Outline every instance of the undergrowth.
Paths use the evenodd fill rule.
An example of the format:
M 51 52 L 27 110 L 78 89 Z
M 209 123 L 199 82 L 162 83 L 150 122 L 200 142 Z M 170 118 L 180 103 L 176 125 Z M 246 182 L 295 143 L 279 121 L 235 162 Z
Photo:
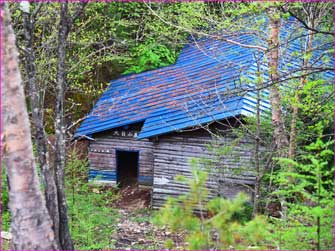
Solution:
M 192 177 L 188 178 L 181 176 L 176 177 L 178 181 L 185 183 L 189 186 L 189 192 L 176 198 L 170 197 L 163 208 L 157 214 L 155 218 L 155 224 L 166 226 L 174 233 L 182 231 L 186 233 L 185 238 L 186 244 L 184 248 L 188 250 L 211 249 L 217 250 L 238 249 L 265 249 L 269 246 L 268 239 L 270 234 L 269 229 L 269 225 L 264 216 L 257 216 L 253 219 L 249 220 L 244 217 L 241 220 L 239 216 L 245 209 L 245 205 L 248 200 L 247 196 L 242 193 L 232 200 L 228 200 L 218 197 L 207 201 L 208 191 L 205 185 L 207 180 L 207 172 L 201 170 L 198 166 L 196 162 L 193 162 Z M 171 250 L 176 248 L 174 242 L 171 240 L 166 242 L 166 247 Z
M 6 175 L 5 168 L 6 167 L 2 166 L 1 179 L 1 231 L 4 231 L 9 232 L 10 230 L 11 219 L 11 215 L 10 211 L 8 207 L 9 197 L 7 185 L 7 180 Z M 12 247 L 10 243 L 10 241 L 3 239 L 1 241 L 1 247 L 0 245 L 1 250 L 8 250 L 12 249 Z
M 272 193 L 282 198 L 285 206 L 281 210 L 283 217 L 275 218 L 260 215 L 250 218 L 252 208 L 248 205 L 246 196 L 241 194 L 229 201 L 219 197 L 207 201 L 208 191 L 206 187 L 207 172 L 201 170 L 196 159 L 193 163 L 192 178 L 187 178 L 183 176 L 176 177 L 177 181 L 185 183 L 189 186 L 189 192 L 184 195 L 169 198 L 162 209 L 156 215 L 155 224 L 166 226 L 173 232 L 186 232 L 185 238 L 186 244 L 184 248 L 189 250 L 208 249 L 245 249 L 308 250 L 334 250 L 333 232 L 334 216 L 334 183 L 333 178 L 334 172 L 333 153 L 334 140 L 324 141 L 320 138 L 305 147 L 305 154 L 297 161 L 282 158 L 278 159 L 282 169 L 272 174 L 271 179 L 278 188 Z M 176 248 L 175 243 L 171 240 L 165 244 L 168 249 Z
M 117 210 L 111 207 L 112 202 L 118 198 L 117 191 L 110 189 L 105 189 L 105 187 L 88 183 L 87 178 L 87 174 L 88 166 L 87 161 L 84 161 L 77 158 L 75 153 L 72 153 L 67 165 L 66 182 L 67 199 L 69 210 L 70 231 L 76 249 L 84 250 L 101 249 L 113 249 L 114 247 L 113 240 L 110 239 L 115 229 L 115 222 L 119 216 Z
M 4 166 L 2 168 L 1 187 L 2 191 L 1 192 L 1 217 L 2 231 L 9 231 L 10 227 L 11 216 L 10 213 L 8 206 L 8 202 L 9 198 L 7 186 L 6 174 Z

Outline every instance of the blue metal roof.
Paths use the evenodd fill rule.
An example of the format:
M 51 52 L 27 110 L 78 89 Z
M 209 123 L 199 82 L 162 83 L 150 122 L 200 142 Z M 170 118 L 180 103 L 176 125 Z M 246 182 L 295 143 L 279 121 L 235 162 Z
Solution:
M 260 53 L 254 49 L 246 48 L 226 42 L 213 39 L 200 39 L 184 47 L 176 63 L 169 66 L 136 74 L 127 75 L 112 81 L 105 92 L 76 132 L 74 137 L 87 136 L 114 128 L 140 122 L 144 124 L 138 136 L 139 139 L 155 136 L 239 115 L 246 115 L 254 113 L 256 104 L 255 78 L 257 69 L 255 55 Z M 297 53 L 303 45 L 300 40 L 296 40 L 286 49 L 282 49 L 281 54 L 280 70 L 285 76 L 285 72 L 300 68 L 302 60 Z M 237 36 L 238 42 L 249 44 L 259 42 L 259 38 L 249 34 Z M 264 71 L 263 79 L 267 80 L 266 59 L 263 54 L 261 67 Z M 268 100 L 264 98 L 261 103 L 261 110 L 269 110 L 270 106 Z M 261 93 L 266 97 L 269 92 L 265 89 Z M 328 73 L 328 77 L 333 78 L 333 73 Z

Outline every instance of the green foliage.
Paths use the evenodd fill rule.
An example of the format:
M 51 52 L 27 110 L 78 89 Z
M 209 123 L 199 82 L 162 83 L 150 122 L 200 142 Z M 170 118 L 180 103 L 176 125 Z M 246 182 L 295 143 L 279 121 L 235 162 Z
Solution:
M 1 214 L 2 219 L 1 224 L 2 222 L 2 228 L 4 231 L 8 231 L 10 227 L 11 217 L 11 215 L 8 206 L 9 197 L 7 185 L 7 181 L 6 174 L 4 166 L 2 168 L 1 191 L 1 200 L 2 198 L 1 205 L 1 210 L 2 216 Z
M 333 101 L 334 89 L 332 82 L 326 82 L 317 75 L 313 75 L 305 84 L 301 90 L 295 90 L 294 88 L 283 91 L 283 104 L 289 112 L 287 118 L 288 123 L 291 121 L 290 112 L 292 106 L 297 105 L 299 109 L 299 115 L 297 123 L 297 146 L 304 146 L 309 144 L 322 136 L 324 141 L 328 139 L 332 133 L 334 128 L 333 117 L 334 105 Z M 302 147 L 298 147 L 298 155 L 304 155 L 306 149 Z M 292 81 L 289 85 L 296 86 L 298 83 Z M 296 98 L 296 92 L 301 98 L 299 102 Z
M 178 3 L 168 4 L 154 3 L 147 7 L 145 5 L 137 3 L 132 12 L 137 13 L 136 18 L 141 18 L 140 30 L 136 30 L 136 41 L 134 45 L 130 50 L 131 59 L 127 61 L 128 67 L 124 73 L 138 73 L 147 70 L 165 66 L 174 63 L 182 46 L 186 41 L 190 31 L 194 29 L 206 26 L 206 22 L 200 18 L 204 13 L 205 5 L 202 3 Z
M 11 214 L 9 210 L 2 210 L 1 220 L 2 224 L 2 230 L 5 231 L 9 231 L 11 223 Z
M 9 196 L 8 192 L 7 183 L 6 172 L 4 167 L 2 167 L 2 175 L 1 184 L 2 192 L 1 190 L 2 196 L 1 194 L 2 201 L 1 206 L 3 210 L 8 210 L 8 206 Z
M 95 194 L 91 192 L 86 194 L 75 194 L 72 198 L 68 200 L 69 207 L 70 227 L 71 235 L 74 241 L 76 248 L 81 250 L 104 249 L 113 249 L 113 243 L 111 239 L 111 235 L 115 230 L 115 222 L 118 218 L 118 214 L 116 210 L 106 206 L 103 200 L 106 197 L 99 194 Z
M 252 220 L 252 216 L 253 208 L 252 203 L 247 201 L 243 203 L 242 208 L 242 209 L 236 212 L 232 215 L 232 219 L 242 223 L 248 222 L 248 221 Z
M 207 201 L 207 196 L 208 192 L 205 186 L 207 178 L 207 173 L 201 170 L 193 162 L 192 178 L 179 177 L 178 180 L 183 181 L 189 186 L 190 191 L 184 195 L 174 198 L 169 198 L 166 204 L 157 214 L 154 219 L 154 222 L 159 225 L 166 225 L 172 232 L 181 231 L 186 233 L 185 239 L 187 244 L 185 248 L 190 250 L 209 249 L 229 249 L 264 248 L 268 245 L 267 240 L 269 233 L 268 225 L 264 216 L 258 216 L 251 220 L 244 219 L 238 220 L 238 216 L 244 209 L 247 198 L 245 194 L 240 194 L 232 200 L 228 200 L 218 197 Z M 167 241 L 167 248 L 173 248 L 173 241 Z
M 176 56 L 173 51 L 171 51 L 164 45 L 157 44 L 153 41 L 149 42 L 138 46 L 133 49 L 133 55 L 137 57 L 133 62 L 131 67 L 126 70 L 123 74 L 132 73 L 138 73 L 150 69 L 152 69 L 169 65 L 175 62 Z
M 73 152 L 67 166 L 66 180 L 67 182 L 67 199 L 69 210 L 70 230 L 76 249 L 84 250 L 99 249 L 113 249 L 113 242 L 110 237 L 115 230 L 115 223 L 118 217 L 118 212 L 109 205 L 118 197 L 116 191 L 102 187 L 88 184 L 87 177 L 87 172 L 88 168 L 87 161 L 78 159 L 75 152 Z
M 188 30 L 206 25 L 205 21 L 201 18 L 204 14 L 205 3 L 147 3 L 93 2 L 87 4 L 81 16 L 75 20 L 68 37 L 66 54 L 67 58 L 67 91 L 65 104 L 69 121 L 76 121 L 88 113 L 97 99 L 106 88 L 110 80 L 118 77 L 123 73 L 140 72 L 146 70 L 164 66 L 174 62 L 178 53 L 187 40 Z M 36 18 L 33 37 L 34 42 L 33 47 L 36 60 L 36 78 L 42 93 L 46 99 L 40 103 L 45 104 L 45 114 L 46 132 L 50 134 L 54 132 L 53 126 L 54 110 L 54 89 L 53 84 L 56 78 L 57 60 L 57 39 L 59 16 L 59 3 L 43 4 Z M 19 47 L 25 48 L 25 41 L 23 35 L 23 19 L 17 3 L 12 3 L 13 21 Z M 74 14 L 77 4 L 69 3 L 70 14 Z M 36 10 L 38 3 L 31 3 L 31 11 Z M 21 66 L 25 80 L 28 75 L 25 68 Z
M 333 148 L 333 141 L 323 142 L 320 138 L 306 147 L 307 154 L 303 156 L 299 162 L 288 159 L 280 159 L 282 170 L 276 174 L 275 181 L 279 188 L 274 194 L 287 198 L 287 207 L 286 218 L 274 222 L 278 231 L 275 232 L 276 238 L 279 242 L 278 245 L 283 249 L 313 249 L 318 248 L 318 243 L 321 249 L 332 249 L 334 246 L 333 240 L 334 202 L 334 185 L 333 176 L 334 170 L 333 159 L 334 155 Z
M 268 37 L 265 18 L 258 16 L 270 7 L 277 7 L 278 12 L 273 15 L 277 18 L 288 18 L 289 14 L 278 11 L 284 3 L 235 3 L 231 2 L 209 3 L 200 2 L 192 3 L 100 3 L 88 3 L 82 17 L 76 20 L 67 43 L 67 80 L 68 84 L 66 98 L 67 121 L 75 121 L 87 113 L 106 87 L 108 82 L 124 73 L 140 72 L 174 63 L 181 48 L 187 41 L 188 36 L 224 31 L 226 36 L 244 33 L 257 34 L 261 46 L 266 45 Z M 275 231 L 272 238 L 278 247 L 292 249 L 310 249 L 315 248 L 318 217 L 320 220 L 320 234 L 323 248 L 332 248 L 331 237 L 333 194 L 333 168 L 331 143 L 325 143 L 333 134 L 333 83 L 322 82 L 322 75 L 310 74 L 302 90 L 297 91 L 301 98 L 299 102 L 295 94 L 299 82 L 294 79 L 288 84 L 293 87 L 283 91 L 285 121 L 289 125 L 292 105 L 299 105 L 299 117 L 297 123 L 297 156 L 294 161 L 285 159 L 280 160 L 281 170 L 274 168 L 275 174 L 264 177 L 261 182 L 275 181 L 274 189 L 279 188 L 273 195 L 284 197 L 288 202 L 287 215 L 285 219 L 273 221 Z M 207 202 L 207 190 L 203 187 L 208 175 L 196 169 L 193 172 L 194 180 L 183 177 L 177 178 L 189 184 L 191 192 L 178 198 L 171 198 L 163 209 L 160 221 L 175 231 L 183 230 L 187 231 L 188 247 L 197 249 L 204 248 L 246 248 L 250 245 L 263 246 L 262 232 L 258 224 L 264 220 L 259 218 L 249 221 L 251 207 L 247 205 L 242 195 L 230 203 L 220 198 Z M 111 223 L 118 216 L 109 206 L 116 197 L 115 192 L 110 190 L 102 191 L 100 187 L 88 186 L 87 181 L 87 163 L 72 156 L 67 167 L 67 191 L 71 224 L 71 231 L 77 247 L 81 249 L 109 249 L 113 246 L 108 239 L 112 230 Z M 54 114 L 54 86 L 57 60 L 56 56 L 57 24 L 59 20 L 59 3 L 50 3 L 43 5 L 35 23 L 34 42 L 36 61 L 37 81 L 40 85 L 41 94 L 45 95 L 45 120 L 47 133 L 53 133 Z M 214 156 L 212 160 L 203 160 L 203 164 L 213 167 L 220 165 L 221 170 L 227 170 L 222 159 L 247 136 L 254 136 L 256 131 L 255 118 L 244 119 L 246 125 L 234 131 L 237 137 L 230 145 L 213 145 L 208 147 Z M 17 35 L 17 42 L 20 48 L 25 48 L 22 29 L 22 14 L 16 3 L 11 3 L 14 27 Z M 272 150 L 272 122 L 262 117 L 260 137 L 262 146 Z M 327 10 L 316 28 L 321 30 L 332 31 L 333 3 L 317 5 Z M 6 206 L 8 198 L 3 172 L 2 174 L 3 225 L 5 229 L 9 226 L 10 216 Z M 304 3 L 285 3 L 285 7 L 305 20 L 307 16 L 303 9 Z M 203 215 L 207 209 L 214 215 L 208 217 L 195 217 L 193 213 L 194 207 Z M 309 59 L 311 55 L 297 50 L 292 57 Z M 323 43 L 332 42 L 333 37 L 315 34 Z M 238 165 L 238 158 L 234 172 L 238 174 L 248 167 Z M 247 72 L 241 78 L 241 82 L 247 84 L 250 78 Z M 258 77 L 259 82 L 264 82 L 266 73 L 262 72 Z M 212 229 L 217 233 L 217 240 L 210 239 Z M 262 164 L 269 157 L 263 153 L 260 159 Z M 73 13 L 76 6 L 70 3 L 70 12 Z M 36 9 L 38 3 L 31 3 L 32 11 Z M 263 196 L 268 192 L 267 187 L 263 187 Z M 27 76 L 27 72 L 22 68 L 23 76 Z M 332 54 L 331 49 L 322 55 Z M 173 248 L 173 242 L 169 242 L 168 247 Z M 295 182 L 288 182 L 288 177 L 292 178 Z M 323 57 L 324 62 L 330 59 Z

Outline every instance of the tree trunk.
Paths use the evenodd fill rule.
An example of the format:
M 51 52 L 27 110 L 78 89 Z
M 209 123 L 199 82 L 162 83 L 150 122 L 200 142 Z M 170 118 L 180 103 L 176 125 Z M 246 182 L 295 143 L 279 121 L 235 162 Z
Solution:
M 260 76 L 260 66 L 259 59 L 257 59 L 257 91 L 256 112 L 256 125 L 255 146 L 255 169 L 256 175 L 254 195 L 253 208 L 253 212 L 252 214 L 254 218 L 259 212 L 260 192 L 261 184 L 261 180 L 260 159 L 260 131 L 261 127 L 260 106 L 261 98 L 260 87 L 261 83 Z
M 32 111 L 32 124 L 34 128 L 33 132 L 38 158 L 38 162 L 40 166 L 44 182 L 44 192 L 46 200 L 46 204 L 48 211 L 53 223 L 53 228 L 55 235 L 56 242 L 59 244 L 59 219 L 57 195 L 57 190 L 53 172 L 50 168 L 48 161 L 48 154 L 46 138 L 46 134 L 44 129 L 43 114 L 43 102 L 39 93 L 40 88 L 37 84 L 36 79 L 35 52 L 33 46 L 33 36 L 35 20 L 32 20 L 30 13 L 23 12 L 24 26 L 24 32 L 26 45 L 25 52 L 25 67 L 28 75 L 29 91 L 30 100 Z
M 278 84 L 279 76 L 278 72 L 279 50 L 279 37 L 280 19 L 276 17 L 276 10 L 273 6 L 268 9 L 269 24 L 270 28 L 269 46 L 269 50 L 267 54 L 269 72 L 271 84 L 270 89 L 270 101 L 272 109 L 272 121 L 274 129 L 274 141 L 276 145 L 276 149 L 279 157 L 286 157 L 287 155 L 288 140 L 286 134 L 285 126 L 282 114 L 281 105 L 281 100 L 279 88 Z
M 288 156 L 291 160 L 295 158 L 296 142 L 296 125 L 299 113 L 300 93 L 301 90 L 303 89 L 307 79 L 306 73 L 305 69 L 302 73 L 302 76 L 299 84 L 297 89 L 295 93 L 295 100 L 292 109 L 293 109 L 292 113 L 292 117 L 290 127 L 290 136 L 289 147 Z M 312 49 L 312 44 L 314 33 L 315 32 L 310 31 L 309 33 L 306 52 L 306 56 Z M 308 59 L 305 57 L 303 61 L 303 69 L 307 68 L 308 64 Z
M 274 141 L 276 148 L 276 153 L 278 157 L 287 158 L 288 143 L 289 144 L 286 134 L 285 126 L 282 114 L 281 105 L 281 101 L 279 85 L 278 62 L 279 64 L 279 41 L 280 19 L 279 14 L 275 7 L 271 7 L 267 10 L 267 14 L 269 19 L 270 36 L 268 42 L 268 46 L 269 50 L 267 54 L 269 72 L 271 84 L 270 89 L 270 100 L 272 111 L 272 122 L 274 129 L 273 135 Z M 281 216 L 285 219 L 287 210 L 285 198 L 280 198 L 281 207 L 282 209 Z M 287 178 L 292 182 L 293 180 L 291 176 Z
M 34 160 L 29 123 L 21 77 L 18 65 L 17 50 L 15 44 L 15 36 L 10 23 L 10 16 L 7 4 L 3 3 L 2 24 L 2 62 L 5 62 L 2 66 L 2 102 L 3 140 L 3 146 L 4 158 L 10 186 L 9 196 L 10 200 L 9 206 L 12 214 L 12 225 L 13 245 L 16 250 L 53 250 L 57 249 L 54 233 L 52 229 L 52 223 L 45 204 L 41 191 Z
M 58 58 L 57 71 L 56 94 L 55 117 L 55 136 L 56 140 L 55 153 L 55 160 L 56 182 L 58 195 L 59 215 L 60 224 L 59 233 L 61 248 L 65 250 L 73 250 L 74 248 L 72 240 L 69 231 L 68 212 L 65 193 L 65 184 L 64 180 L 65 172 L 66 148 L 65 135 L 65 125 L 64 110 L 65 90 L 66 87 L 65 82 L 65 72 L 66 42 L 69 30 L 69 24 L 68 3 L 64 2 L 60 4 L 60 18 L 58 34 L 58 39 L 57 54 Z

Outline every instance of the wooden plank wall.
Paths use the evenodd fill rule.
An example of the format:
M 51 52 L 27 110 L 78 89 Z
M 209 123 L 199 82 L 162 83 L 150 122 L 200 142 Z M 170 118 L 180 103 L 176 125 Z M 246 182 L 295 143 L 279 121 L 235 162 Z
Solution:
M 110 131 L 94 135 L 95 141 L 91 141 L 89 147 L 89 160 L 90 166 L 89 175 L 89 179 L 114 185 L 117 177 L 116 168 L 116 150 L 122 150 L 139 151 L 139 185 L 153 186 L 153 193 L 152 204 L 153 208 L 158 208 L 162 206 L 166 200 L 168 196 L 178 196 L 188 191 L 187 185 L 181 182 L 175 181 L 176 175 L 183 175 L 187 177 L 191 177 L 191 170 L 190 161 L 194 158 L 200 158 L 212 164 L 200 165 L 209 172 L 209 178 L 207 183 L 207 187 L 210 191 L 209 198 L 220 195 L 227 198 L 233 198 L 240 190 L 252 196 L 251 188 L 253 187 L 255 178 L 253 173 L 254 163 L 253 156 L 254 152 L 253 141 L 244 139 L 234 146 L 232 150 L 223 157 L 218 160 L 208 149 L 208 145 L 215 147 L 226 145 L 234 139 L 228 134 L 218 140 L 214 140 L 207 134 L 200 130 L 191 132 L 172 133 L 172 134 L 160 136 L 153 141 L 147 139 L 141 140 L 136 140 L 136 134 L 132 131 L 125 132 L 117 131 Z
M 201 132 L 190 132 L 176 133 L 169 135 L 159 137 L 159 141 L 155 143 L 154 150 L 154 182 L 152 203 L 153 208 L 158 208 L 162 206 L 166 200 L 168 196 L 176 196 L 184 193 L 188 191 L 187 185 L 174 180 L 177 175 L 183 175 L 187 177 L 191 177 L 191 171 L 190 162 L 192 158 L 202 158 L 207 160 L 214 160 L 213 154 L 208 151 L 208 144 L 223 145 L 234 140 L 228 135 L 215 141 L 208 135 L 200 131 Z M 254 166 L 252 144 L 249 140 L 244 140 L 232 148 L 232 151 L 225 155 L 219 162 L 206 167 L 201 165 L 210 172 L 207 184 L 207 188 L 210 190 L 209 198 L 220 195 L 229 198 L 233 198 L 239 191 L 243 191 L 251 197 L 252 193 L 250 188 L 253 186 L 255 178 L 253 171 Z
M 142 140 L 138 140 L 135 138 L 136 134 L 132 133 L 123 133 L 119 131 L 121 133 L 114 133 L 113 130 L 105 133 L 101 133 L 94 136 L 95 141 L 91 141 L 89 147 L 89 152 L 88 156 L 90 168 L 89 173 L 89 179 L 116 185 L 117 172 L 116 174 L 116 150 L 133 151 L 139 151 L 139 185 L 152 185 L 153 181 L 153 143 L 146 139 Z

